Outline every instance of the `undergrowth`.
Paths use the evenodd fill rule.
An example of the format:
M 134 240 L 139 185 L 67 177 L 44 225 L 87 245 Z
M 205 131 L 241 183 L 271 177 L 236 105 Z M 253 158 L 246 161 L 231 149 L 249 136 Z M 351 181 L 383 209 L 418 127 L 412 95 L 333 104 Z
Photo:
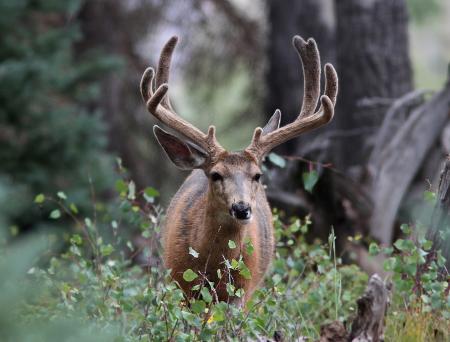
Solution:
M 170 277 L 161 260 L 162 247 L 160 241 L 162 209 L 156 204 L 159 193 L 151 187 L 137 193 L 134 182 L 120 180 L 115 183 L 119 195 L 112 205 L 97 203 L 94 196 L 91 216 L 81 216 L 77 208 L 62 191 L 53 196 L 41 194 L 34 201 L 50 219 L 59 220 L 69 219 L 74 228 L 71 234 L 54 231 L 16 239 L 11 243 L 8 236 L 1 237 L 0 262 L 0 329 L 3 341 L 182 341 L 217 340 L 236 341 L 256 339 L 279 332 L 288 341 L 304 337 L 311 341 L 318 338 L 321 325 L 335 320 L 348 321 L 356 312 L 356 301 L 363 292 L 369 277 L 355 265 L 344 265 L 334 246 L 335 235 L 332 231 L 327 242 L 315 241 L 309 243 L 304 239 L 311 223 L 308 217 L 302 219 L 292 218 L 289 224 L 282 223 L 278 212 L 274 212 L 275 237 L 277 242 L 274 260 L 263 285 L 254 295 L 244 310 L 225 302 L 214 303 L 214 284 L 206 281 L 197 298 L 188 303 L 180 290 Z M 411 227 L 403 226 L 405 238 L 396 242 L 393 248 L 381 249 L 374 243 L 369 247 L 372 255 L 383 254 L 385 259 L 385 270 L 390 272 L 389 281 L 393 282 L 393 298 L 387 319 L 386 341 L 449 341 L 450 303 L 448 292 L 448 274 L 442 275 L 443 258 L 439 254 L 435 261 L 426 264 L 426 257 L 431 245 L 426 239 L 414 235 Z M 228 268 L 246 270 L 242 260 L 228 260 Z M 229 284 L 227 290 L 231 296 L 241 297 L 244 291 Z M 193 280 L 202 275 L 186 270 L 184 278 Z M 185 251 L 195 255 L 195 250 Z

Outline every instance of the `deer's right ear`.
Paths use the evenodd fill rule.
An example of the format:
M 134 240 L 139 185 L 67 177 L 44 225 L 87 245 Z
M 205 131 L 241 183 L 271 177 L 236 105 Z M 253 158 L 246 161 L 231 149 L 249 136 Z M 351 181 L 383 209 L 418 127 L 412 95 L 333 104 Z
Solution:
M 265 135 L 279 128 L 280 124 L 281 116 L 281 111 L 278 109 L 276 109 L 274 113 L 268 122 L 264 127 L 263 130 L 262 135 Z
M 192 144 L 186 143 L 177 137 L 163 130 L 159 126 L 155 125 L 153 129 L 155 136 L 169 158 L 177 167 L 183 170 L 190 170 L 198 168 L 203 168 L 208 159 L 208 154 L 202 151 Z

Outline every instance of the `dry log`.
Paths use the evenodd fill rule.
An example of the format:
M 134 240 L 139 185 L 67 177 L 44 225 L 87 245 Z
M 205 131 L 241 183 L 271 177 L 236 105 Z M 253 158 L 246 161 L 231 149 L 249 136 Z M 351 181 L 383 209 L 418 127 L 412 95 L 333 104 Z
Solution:
M 400 129 L 381 153 L 372 184 L 371 189 L 373 195 L 374 209 L 370 224 L 371 235 L 378 239 L 383 245 L 388 245 L 392 242 L 394 222 L 402 199 L 430 148 L 438 138 L 448 119 L 450 108 L 450 80 L 448 80 L 443 89 L 437 93 L 428 101 L 414 110 Z
M 391 292 L 391 286 L 383 281 L 380 276 L 374 273 L 370 278 L 364 294 L 356 301 L 358 307 L 356 316 L 353 321 L 350 332 L 347 331 L 343 323 L 338 321 L 323 325 L 320 330 L 320 339 L 316 342 L 379 342 L 384 341 L 384 337 L 385 319 L 390 302 Z M 275 342 L 281 342 L 285 340 L 279 331 L 275 331 L 273 339 L 265 337 L 258 337 L 256 341 Z M 298 337 L 295 341 L 300 342 L 306 341 L 307 337 Z M 288 337 L 287 340 L 294 340 Z
M 386 284 L 377 274 L 373 274 L 369 280 L 369 282 L 364 294 L 357 302 L 358 308 L 356 317 L 352 325 L 348 341 L 357 342 L 376 342 L 383 341 L 384 339 L 385 318 L 390 301 L 390 294 L 391 286 Z
M 351 326 L 351 331 L 347 333 L 342 323 L 337 321 L 321 327 L 321 339 L 317 342 L 379 342 L 384 341 L 385 318 L 390 301 L 390 285 L 387 285 L 376 273 L 371 277 L 364 293 L 357 301 L 358 308 L 356 316 Z

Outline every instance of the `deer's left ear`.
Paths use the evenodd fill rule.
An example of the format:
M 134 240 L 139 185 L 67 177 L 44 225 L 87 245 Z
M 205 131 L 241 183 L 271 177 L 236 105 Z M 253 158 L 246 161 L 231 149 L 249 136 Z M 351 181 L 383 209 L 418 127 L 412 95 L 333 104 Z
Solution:
M 177 137 L 163 130 L 159 126 L 155 125 L 153 131 L 159 143 L 163 148 L 170 160 L 179 168 L 183 170 L 190 170 L 204 167 L 208 159 L 208 154 L 192 144 L 183 141 Z
M 281 113 L 279 109 L 276 109 L 274 113 L 266 125 L 264 126 L 263 130 L 262 135 L 265 135 L 279 128 L 280 124 L 281 117 Z

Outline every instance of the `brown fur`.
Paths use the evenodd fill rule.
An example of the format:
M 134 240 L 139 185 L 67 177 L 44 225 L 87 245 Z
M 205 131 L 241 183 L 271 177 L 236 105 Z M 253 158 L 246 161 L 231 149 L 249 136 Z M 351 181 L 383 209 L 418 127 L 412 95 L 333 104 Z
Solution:
M 226 274 L 224 260 L 239 259 L 240 254 L 252 274 L 249 281 L 237 273 L 232 274 L 232 281 L 237 288 L 243 288 L 245 292 L 245 301 L 249 298 L 261 280 L 271 261 L 274 248 L 274 243 L 271 211 L 266 198 L 262 184 L 256 184 L 250 194 L 253 211 L 253 217 L 250 223 L 242 225 L 229 214 L 228 204 L 217 199 L 212 182 L 206 175 L 213 170 L 220 169 L 225 176 L 227 172 L 240 173 L 249 177 L 252 169 L 260 170 L 254 159 L 246 153 L 231 153 L 225 152 L 214 165 L 206 171 L 200 170 L 194 170 L 186 180 L 172 200 L 167 212 L 164 233 L 164 244 L 165 250 L 164 259 L 167 267 L 171 269 L 173 278 L 177 281 L 188 296 L 192 296 L 191 288 L 194 284 L 185 282 L 182 275 L 185 270 L 190 268 L 195 272 L 204 272 L 208 279 L 215 282 L 218 299 L 224 301 L 229 300 L 224 284 L 230 279 L 217 279 L 217 270 L 221 269 L 224 278 Z M 248 237 L 254 246 L 254 251 L 251 256 L 246 253 L 244 243 Z M 189 254 L 189 246 L 199 253 L 198 259 Z M 237 244 L 237 249 L 229 249 L 228 240 L 232 240 Z

